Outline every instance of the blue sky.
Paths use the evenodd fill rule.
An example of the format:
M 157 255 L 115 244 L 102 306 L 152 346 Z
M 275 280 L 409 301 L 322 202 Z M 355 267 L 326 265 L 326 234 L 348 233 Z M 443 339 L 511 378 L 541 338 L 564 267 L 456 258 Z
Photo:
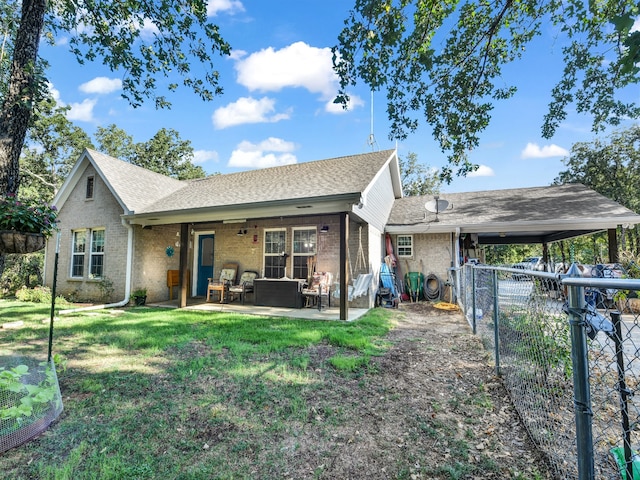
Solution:
M 168 96 L 174 107 L 170 110 L 156 110 L 151 102 L 133 110 L 121 96 L 122 73 L 111 71 L 100 63 L 78 65 L 68 51 L 65 38 L 59 38 L 56 46 L 41 45 L 40 54 L 52 64 L 48 76 L 59 102 L 71 106 L 69 119 L 92 135 L 97 127 L 115 124 L 133 136 L 135 142 L 145 142 L 163 127 L 177 129 L 182 139 L 190 140 L 196 152 L 195 161 L 209 173 L 221 173 L 336 157 L 395 147 L 396 142 L 389 140 L 384 92 L 372 95 L 363 84 L 352 90 L 352 107 L 346 112 L 331 103 L 339 86 L 331 68 L 331 51 L 354 0 L 281 0 L 274 2 L 259 0 L 210 0 L 208 13 L 233 49 L 231 58 L 219 58 L 218 65 L 224 95 L 206 103 L 184 88 Z M 443 185 L 442 192 L 453 192 L 549 185 L 564 167 L 561 161 L 575 142 L 592 141 L 591 118 L 571 112 L 551 140 L 541 138 L 541 126 L 552 88 L 562 73 L 561 46 L 553 29 L 548 30 L 525 54 L 524 59 L 504 69 L 505 83 L 515 83 L 519 90 L 514 98 L 495 105 L 492 123 L 482 134 L 480 146 L 468 157 L 481 168 L 467 178 L 457 178 L 449 185 Z M 446 158 L 432 138 L 429 126 L 423 124 L 419 130 L 397 145 L 400 156 L 413 151 L 424 165 L 437 168 L 446 164 Z M 639 100 L 636 87 L 626 92 L 632 99 Z M 376 143 L 371 145 L 371 132 Z

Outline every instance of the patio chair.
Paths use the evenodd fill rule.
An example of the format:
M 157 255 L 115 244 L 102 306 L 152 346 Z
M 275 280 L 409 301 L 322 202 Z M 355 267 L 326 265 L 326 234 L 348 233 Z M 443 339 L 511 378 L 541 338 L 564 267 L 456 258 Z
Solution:
M 311 285 L 307 288 L 302 289 L 302 293 L 306 300 L 305 306 L 309 307 L 310 306 L 317 305 L 318 309 L 321 310 L 323 305 L 322 298 L 326 297 L 327 300 L 326 305 L 330 307 L 330 297 L 332 281 L 332 274 L 329 272 L 318 272 L 313 274 Z
M 236 296 L 239 296 L 243 305 L 245 304 L 246 294 L 254 292 L 253 282 L 258 275 L 258 272 L 254 271 L 247 270 L 241 275 L 240 280 L 238 285 L 233 285 L 229 287 L 229 301 L 231 302 L 235 300 Z
M 238 267 L 238 263 L 224 263 L 221 272 L 220 278 L 217 281 L 212 278 L 208 278 L 207 294 L 206 301 L 209 302 L 212 292 L 218 292 L 220 303 L 225 303 L 228 299 L 228 288 L 235 283 L 237 274 Z

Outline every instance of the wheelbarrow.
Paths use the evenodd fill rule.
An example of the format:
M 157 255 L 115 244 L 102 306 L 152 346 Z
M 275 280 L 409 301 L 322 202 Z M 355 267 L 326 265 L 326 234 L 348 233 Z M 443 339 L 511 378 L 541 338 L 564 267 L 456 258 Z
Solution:
M 414 302 L 424 299 L 423 293 L 424 282 L 425 278 L 423 273 L 419 272 L 407 272 L 404 277 L 406 289 L 411 301 Z

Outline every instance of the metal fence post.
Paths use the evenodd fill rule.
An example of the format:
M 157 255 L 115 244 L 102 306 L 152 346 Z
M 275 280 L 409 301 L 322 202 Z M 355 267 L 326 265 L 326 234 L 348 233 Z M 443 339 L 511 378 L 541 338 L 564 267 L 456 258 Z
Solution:
M 498 283 L 498 274 L 497 270 L 493 270 L 493 312 L 494 334 L 495 361 L 496 365 L 496 375 L 501 376 L 500 365 L 500 341 L 499 328 L 500 324 L 499 319 L 499 300 L 498 296 L 499 292 Z
M 625 463 L 626 479 L 634 479 L 633 467 L 631 441 L 631 431 L 630 427 L 628 398 L 633 394 L 627 387 L 625 379 L 625 371 L 623 345 L 621 321 L 621 314 L 618 310 L 610 313 L 614 328 L 614 339 L 616 354 L 616 359 L 618 374 L 618 388 L 620 400 L 621 416 L 623 432 L 623 447 Z
M 574 393 L 574 405 L 576 425 L 577 454 L 578 464 L 578 480 L 594 480 L 594 465 L 592 427 L 592 417 L 588 365 L 588 357 L 584 315 L 586 304 L 583 287 L 568 285 L 568 308 L 571 343 L 571 354 L 573 369 Z M 562 278 L 571 277 L 581 277 L 580 272 L 575 263 Z
M 476 280 L 475 267 L 471 267 L 472 279 L 472 290 L 471 288 L 472 294 L 472 325 L 473 335 L 477 334 L 476 315 Z

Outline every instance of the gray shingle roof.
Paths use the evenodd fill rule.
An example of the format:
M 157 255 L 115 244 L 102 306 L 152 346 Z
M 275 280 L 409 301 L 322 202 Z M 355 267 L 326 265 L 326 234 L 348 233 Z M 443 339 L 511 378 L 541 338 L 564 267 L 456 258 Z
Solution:
M 275 167 L 214 176 L 186 183 L 182 189 L 174 191 L 139 210 L 135 213 L 150 213 L 222 206 L 231 206 L 270 202 L 344 195 L 363 192 L 376 175 L 393 154 L 393 150 L 382 151 Z
M 156 173 L 93 150 L 87 149 L 87 153 L 92 159 L 97 169 L 111 187 L 112 191 L 129 210 L 136 212 L 170 194 L 184 188 L 187 183 L 161 174 Z
M 449 225 L 464 227 L 486 224 L 528 222 L 544 222 L 552 219 L 556 221 L 571 220 L 578 218 L 626 218 L 635 216 L 634 212 L 588 188 L 581 184 L 568 184 L 542 187 L 458 193 L 442 193 L 439 198 L 450 202 L 450 209 L 438 216 L 440 226 Z M 396 199 L 388 222 L 388 226 L 399 225 L 419 225 L 435 220 L 435 214 L 426 211 L 424 204 L 434 196 L 419 196 Z

